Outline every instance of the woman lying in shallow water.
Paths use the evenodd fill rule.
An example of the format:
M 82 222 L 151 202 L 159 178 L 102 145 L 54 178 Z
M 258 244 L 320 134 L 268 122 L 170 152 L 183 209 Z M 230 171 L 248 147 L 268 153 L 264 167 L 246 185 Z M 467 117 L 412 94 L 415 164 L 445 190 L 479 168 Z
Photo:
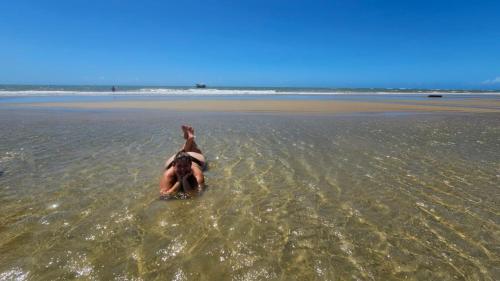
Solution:
M 180 151 L 166 161 L 165 170 L 160 180 L 160 196 L 168 198 L 180 192 L 183 192 L 189 195 L 202 191 L 204 188 L 204 179 L 203 170 L 205 167 L 205 158 L 195 142 L 194 129 L 189 126 L 183 125 L 182 128 L 186 142 Z

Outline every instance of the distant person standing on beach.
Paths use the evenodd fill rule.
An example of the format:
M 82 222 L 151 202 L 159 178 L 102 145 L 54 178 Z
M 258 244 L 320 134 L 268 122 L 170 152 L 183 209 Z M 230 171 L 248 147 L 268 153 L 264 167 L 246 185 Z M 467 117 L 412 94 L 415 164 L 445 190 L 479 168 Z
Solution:
M 111 92 L 115 92 L 116 90 L 115 86 L 112 86 L 111 90 L 113 91 Z
M 203 170 L 205 166 L 205 158 L 195 142 L 194 129 L 190 126 L 184 125 L 181 127 L 184 134 L 185 143 L 181 150 L 167 160 L 165 164 L 165 170 L 160 180 L 160 195 L 167 197 L 174 195 L 179 192 L 184 192 L 188 194 L 193 194 L 202 191 L 204 187 L 204 179 Z

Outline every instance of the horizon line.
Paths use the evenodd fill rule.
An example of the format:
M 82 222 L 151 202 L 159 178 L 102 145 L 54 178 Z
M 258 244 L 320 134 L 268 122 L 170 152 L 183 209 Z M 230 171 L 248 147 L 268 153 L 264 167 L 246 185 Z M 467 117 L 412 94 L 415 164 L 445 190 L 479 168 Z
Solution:
M 254 88 L 277 89 L 311 89 L 350 90 L 375 90 L 379 89 L 388 90 L 417 90 L 430 91 L 428 90 L 437 91 L 479 91 L 496 92 L 500 91 L 500 88 L 492 88 L 488 89 L 482 88 L 443 88 L 409 87 L 344 87 L 322 86 L 241 86 L 215 85 L 211 86 L 206 84 L 206 89 L 229 88 Z M 41 84 L 35 83 L 0 83 L 0 86 L 67 86 L 65 87 L 74 86 L 89 86 L 112 87 L 156 87 L 179 88 L 196 88 L 196 84 L 186 85 L 177 85 L 155 84 L 82 84 L 71 84 L 45 83 Z

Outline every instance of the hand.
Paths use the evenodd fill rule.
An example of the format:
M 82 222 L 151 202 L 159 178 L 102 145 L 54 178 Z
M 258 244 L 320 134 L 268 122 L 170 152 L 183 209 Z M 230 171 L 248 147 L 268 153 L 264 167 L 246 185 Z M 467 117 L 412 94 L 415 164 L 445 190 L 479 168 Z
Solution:
M 178 173 L 180 172 L 176 170 L 175 172 L 177 179 L 181 181 L 184 177 L 185 175 L 184 176 L 180 173 Z
M 182 180 L 186 180 L 191 176 L 193 175 L 192 171 L 186 174 L 182 177 Z

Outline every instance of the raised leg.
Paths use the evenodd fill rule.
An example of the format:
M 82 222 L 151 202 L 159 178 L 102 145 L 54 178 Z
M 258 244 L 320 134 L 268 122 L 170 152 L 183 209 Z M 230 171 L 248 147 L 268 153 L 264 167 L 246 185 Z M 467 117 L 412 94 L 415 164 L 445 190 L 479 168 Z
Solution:
M 181 148 L 186 152 L 194 152 L 202 154 L 201 150 L 197 147 L 197 145 L 195 141 L 194 130 L 191 126 L 182 126 L 182 130 L 183 130 L 186 141 L 183 147 Z
M 188 135 L 188 127 L 190 127 L 186 125 L 182 125 L 181 128 L 183 132 L 183 136 L 185 140 L 186 139 L 187 141 Z

